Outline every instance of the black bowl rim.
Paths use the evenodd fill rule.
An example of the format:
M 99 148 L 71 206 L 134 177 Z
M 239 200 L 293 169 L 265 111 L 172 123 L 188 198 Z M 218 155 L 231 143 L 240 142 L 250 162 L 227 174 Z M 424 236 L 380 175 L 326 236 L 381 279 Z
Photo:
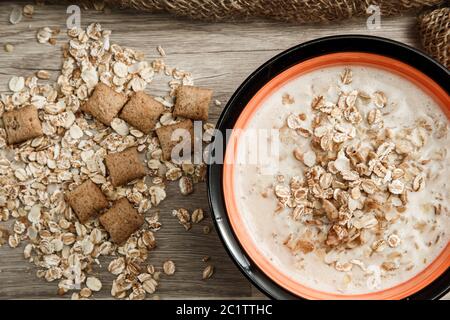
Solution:
M 430 57 L 418 50 L 402 43 L 389 39 L 380 37 L 354 34 L 324 37 L 309 41 L 290 48 L 275 56 L 256 69 L 236 90 L 226 105 L 217 122 L 216 128 L 225 136 L 225 130 L 233 127 L 242 110 L 261 87 L 277 75 L 296 64 L 314 57 L 337 52 L 362 52 L 378 54 L 398 60 L 410 65 L 427 75 L 435 81 L 448 93 L 450 92 L 450 71 Z M 273 299 L 303 299 L 288 291 L 273 281 L 260 270 L 246 253 L 240 244 L 230 224 L 227 213 L 223 196 L 222 181 L 223 164 L 209 164 L 207 172 L 207 189 L 209 206 L 216 229 L 223 244 L 233 261 L 247 278 L 260 290 Z M 426 287 L 405 299 L 438 299 L 450 291 L 450 267 L 442 275 Z M 227 148 L 224 140 L 222 147 Z

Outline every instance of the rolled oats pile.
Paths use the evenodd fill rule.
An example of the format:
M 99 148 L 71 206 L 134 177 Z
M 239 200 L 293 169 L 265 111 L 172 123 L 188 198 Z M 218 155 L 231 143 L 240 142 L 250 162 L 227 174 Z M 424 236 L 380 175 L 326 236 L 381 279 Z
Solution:
M 177 164 L 162 157 L 160 142 L 154 131 L 142 132 L 116 116 L 108 126 L 81 111 L 82 107 L 100 83 L 128 98 L 136 92 L 143 91 L 157 74 L 169 77 L 167 96 L 154 98 L 163 106 L 161 117 L 154 123 L 155 128 L 175 124 L 179 121 L 172 114 L 176 89 L 181 85 L 193 85 L 191 73 L 167 66 L 163 60 L 145 61 L 143 53 L 110 42 L 111 30 L 105 30 L 97 23 L 93 23 L 84 30 L 72 29 L 68 31 L 69 41 L 63 48 L 62 70 L 55 83 L 48 81 L 49 73 L 43 69 L 28 77 L 12 77 L 9 83 L 12 94 L 2 94 L 0 104 L 0 116 L 12 111 L 30 107 L 29 113 L 37 122 L 32 131 L 24 135 L 12 135 L 15 124 L 24 114 L 12 115 L 10 132 L 0 125 L 0 221 L 12 222 L 12 230 L 0 228 L 0 245 L 7 242 L 12 249 L 25 242 L 24 257 L 38 268 L 37 276 L 51 282 L 56 282 L 61 295 L 71 292 L 73 299 L 87 298 L 102 288 L 101 280 L 89 275 L 101 256 L 115 256 L 107 270 L 116 276 L 110 294 L 117 298 L 142 299 L 154 293 L 158 286 L 160 272 L 147 262 L 148 254 L 156 245 L 154 232 L 160 229 L 159 212 L 154 210 L 166 197 L 166 183 L 178 180 L 182 195 L 192 194 L 193 184 L 205 179 L 206 168 L 204 164 L 195 165 L 190 163 Z M 132 217 L 135 210 L 146 219 L 144 225 L 122 244 L 114 244 L 98 219 L 91 219 L 82 225 L 67 200 L 67 195 L 89 179 L 94 183 L 89 188 L 99 188 L 107 201 L 112 202 L 125 198 L 133 207 L 128 209 Z M 108 154 L 123 152 L 133 147 L 144 161 L 147 173 L 128 183 L 113 186 L 104 161 Z M 54 33 L 44 28 L 37 33 L 38 41 L 42 43 L 49 41 Z M 128 177 L 121 177 L 119 171 L 117 181 L 127 181 Z M 196 220 L 202 219 L 202 213 L 196 212 Z M 169 269 L 172 274 L 175 270 L 174 264 Z M 8 141 L 12 136 L 16 141 Z

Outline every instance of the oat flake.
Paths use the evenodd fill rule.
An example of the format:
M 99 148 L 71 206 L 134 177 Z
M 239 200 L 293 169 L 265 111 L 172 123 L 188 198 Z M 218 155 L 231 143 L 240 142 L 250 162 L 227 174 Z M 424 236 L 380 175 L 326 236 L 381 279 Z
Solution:
M 14 92 L 18 92 L 23 90 L 24 88 L 25 81 L 23 77 L 20 77 L 14 76 L 10 79 L 9 84 L 9 89 Z

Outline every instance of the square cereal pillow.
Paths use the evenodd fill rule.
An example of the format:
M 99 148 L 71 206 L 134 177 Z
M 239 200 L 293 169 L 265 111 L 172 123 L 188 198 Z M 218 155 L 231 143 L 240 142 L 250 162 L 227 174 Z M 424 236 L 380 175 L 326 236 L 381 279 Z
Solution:
M 125 95 L 117 92 L 103 83 L 99 83 L 95 88 L 93 93 L 89 99 L 85 103 L 81 105 L 80 109 L 85 112 L 90 114 L 99 121 L 105 125 L 109 126 L 114 117 L 118 114 L 124 105 L 126 103 L 127 99 Z
M 71 191 L 66 194 L 66 199 L 74 211 L 81 223 L 85 223 L 91 218 L 96 216 L 100 211 L 108 206 L 108 202 L 106 198 L 98 186 L 90 180 L 88 180 L 83 183 Z
M 193 123 L 190 119 L 186 119 L 177 123 L 160 127 L 156 129 L 156 133 L 160 142 L 164 160 L 171 160 L 171 154 L 172 150 L 176 145 L 180 143 L 180 141 L 172 140 L 172 136 L 177 129 L 186 130 L 190 136 L 190 143 L 192 148 L 194 141 L 194 134 Z
M 145 168 L 140 158 L 136 147 L 131 147 L 121 152 L 113 153 L 108 154 L 105 159 L 107 168 L 111 179 L 112 185 L 116 187 L 124 185 L 131 181 L 136 179 L 141 178 L 146 174 Z
M 114 203 L 112 207 L 101 216 L 100 215 L 99 221 L 109 234 L 113 242 L 117 244 L 122 244 L 136 231 L 144 224 L 144 218 L 129 202 L 126 198 L 121 198 Z
M 154 129 L 157 122 L 161 114 L 164 110 L 164 106 L 153 98 L 145 93 L 141 91 L 134 94 L 126 104 L 120 113 L 119 117 L 137 129 L 147 134 Z
M 208 118 L 209 105 L 212 97 L 213 91 L 209 89 L 191 86 L 180 86 L 177 90 L 175 107 L 173 112 L 174 116 L 179 116 L 190 119 L 195 120 L 201 120 L 206 121 Z
M 36 107 L 32 106 L 28 106 L 21 108 L 6 112 L 3 115 L 3 121 L 5 129 L 7 135 L 7 139 L 9 144 L 14 144 L 23 142 L 43 135 L 41 124 Z

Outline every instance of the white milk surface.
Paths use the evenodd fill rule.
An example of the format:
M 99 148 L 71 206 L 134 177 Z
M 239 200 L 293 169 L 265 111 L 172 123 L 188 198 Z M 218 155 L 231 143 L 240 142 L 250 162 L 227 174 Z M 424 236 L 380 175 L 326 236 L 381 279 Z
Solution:
M 295 221 L 289 215 L 291 209 L 287 208 L 276 214 L 277 200 L 272 190 L 278 173 L 287 178 L 301 174 L 304 166 L 292 156 L 294 148 L 309 149 L 309 138 L 292 138 L 284 134 L 286 119 L 290 113 L 305 113 L 307 117 L 305 124 L 311 121 L 311 102 L 314 96 L 323 95 L 327 101 L 335 102 L 341 90 L 346 92 L 355 89 L 371 94 L 376 91 L 383 91 L 389 100 L 384 112 L 390 112 L 383 117 L 386 128 L 392 128 L 394 132 L 400 128 L 413 126 L 417 118 L 424 118 L 435 124 L 441 123 L 448 126 L 448 120 L 436 102 L 423 91 L 408 80 L 384 70 L 354 65 L 349 67 L 353 73 L 353 82 L 345 86 L 338 80 L 345 66 L 325 68 L 308 73 L 290 81 L 276 91 L 264 101 L 249 123 L 247 129 L 280 129 L 280 158 L 270 158 L 271 163 L 279 162 L 278 172 L 274 174 L 265 174 L 259 165 L 237 164 L 234 170 L 236 202 L 247 231 L 259 249 L 275 268 L 298 283 L 322 291 L 332 293 L 357 294 L 372 292 L 392 287 L 409 279 L 427 267 L 443 250 L 447 245 L 450 237 L 450 218 L 448 209 L 450 205 L 450 156 L 447 151 L 450 144 L 450 134 L 438 139 L 433 133 L 422 149 L 421 158 L 426 159 L 432 158 L 435 152 L 444 150 L 446 155 L 444 160 L 432 160 L 427 166 L 428 170 L 425 188 L 421 191 L 409 194 L 409 203 L 401 218 L 387 228 L 386 233 L 397 233 L 401 239 L 401 244 L 396 248 L 389 247 L 381 253 L 370 253 L 370 243 L 342 252 L 338 258 L 344 262 L 356 259 L 363 261 L 367 272 L 356 266 L 349 272 L 341 272 L 323 262 L 323 251 L 316 250 L 307 254 L 300 253 L 292 254 L 283 243 L 289 233 L 300 234 L 309 227 Z M 386 255 L 401 251 L 400 267 L 392 272 L 385 272 L 379 268 Z M 368 105 L 356 104 L 365 119 L 368 111 L 374 108 L 372 101 Z M 296 100 L 293 104 L 282 105 L 282 97 L 286 92 Z M 444 208 L 439 216 L 434 214 L 433 205 L 441 204 Z M 248 152 L 243 142 L 238 144 L 238 156 Z M 381 282 L 373 286 L 373 275 L 380 277 Z M 421 233 L 418 229 L 418 225 L 424 225 Z M 264 191 L 269 196 L 263 197 Z

